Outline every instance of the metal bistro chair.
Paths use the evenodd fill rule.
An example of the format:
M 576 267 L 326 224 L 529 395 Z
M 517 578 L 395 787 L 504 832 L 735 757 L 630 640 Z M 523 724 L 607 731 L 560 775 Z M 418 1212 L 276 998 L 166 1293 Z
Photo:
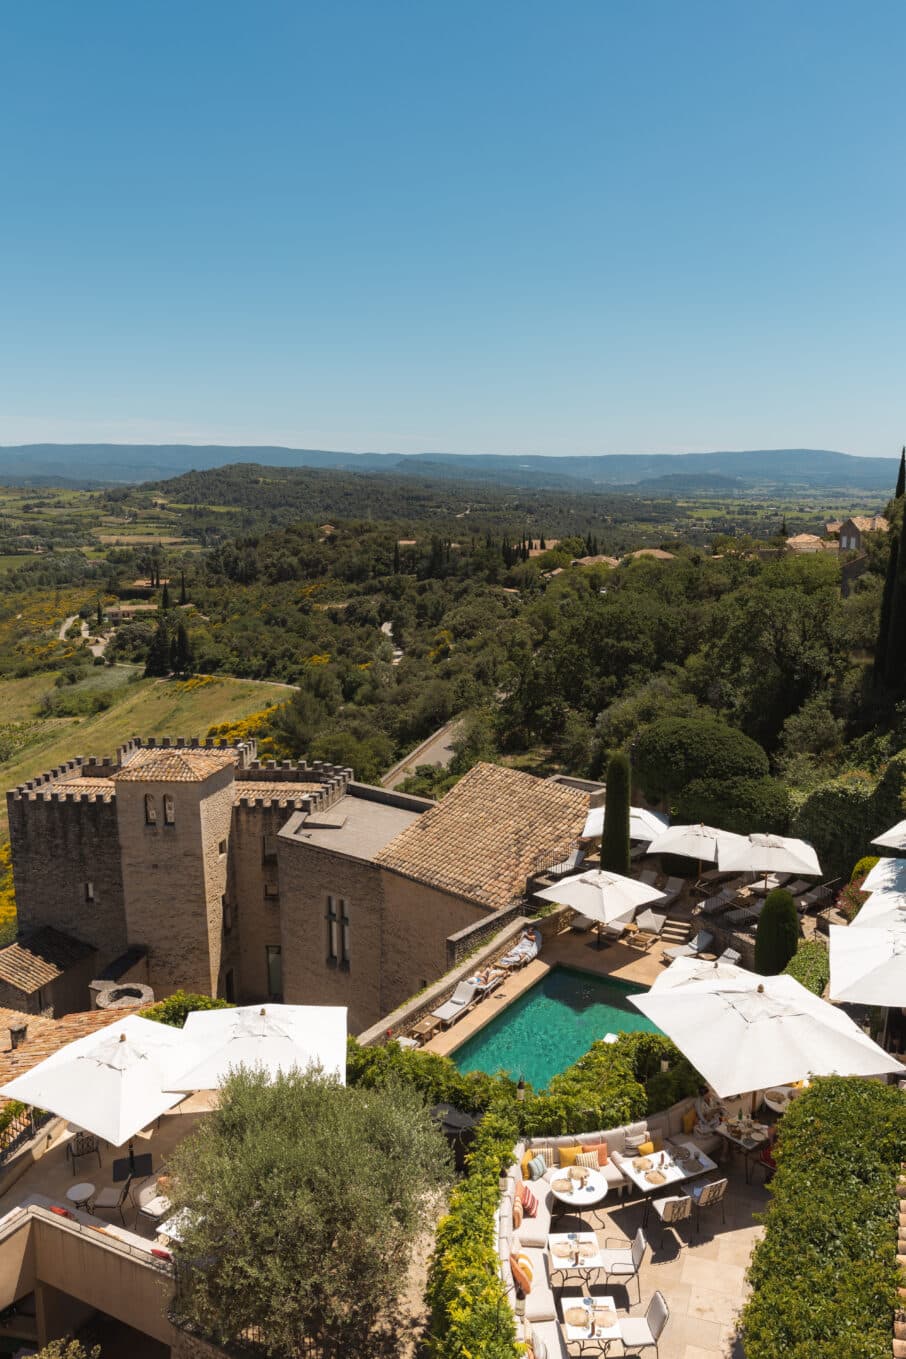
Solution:
M 675 1196 L 671 1196 L 651 1201 L 651 1206 L 661 1220 L 661 1233 L 659 1243 L 659 1249 L 663 1244 L 666 1227 L 675 1227 L 681 1222 L 692 1218 L 693 1199 L 685 1194 Z M 682 1246 L 682 1241 L 677 1234 L 677 1238 Z
M 697 1230 L 701 1231 L 700 1217 L 703 1210 L 715 1207 L 719 1204 L 721 1208 L 722 1221 L 725 1225 L 725 1198 L 728 1185 L 728 1178 L 692 1186 L 688 1193 L 693 1205 L 693 1215 Z
M 126 1222 L 123 1207 L 129 1192 L 133 1177 L 129 1176 L 124 1182 L 121 1191 L 115 1187 L 103 1189 L 96 1195 L 91 1206 L 91 1212 L 96 1214 L 99 1210 L 105 1212 L 118 1212 L 125 1228 Z
M 94 1135 L 84 1132 L 77 1132 L 66 1147 L 66 1157 L 72 1161 L 73 1173 L 76 1174 L 76 1163 L 79 1158 L 92 1155 L 97 1155 L 99 1168 L 102 1163 L 99 1147 L 99 1139 Z
M 599 1253 L 601 1263 L 600 1267 L 608 1278 L 620 1279 L 626 1287 L 628 1296 L 628 1283 L 634 1277 L 637 1285 L 639 1304 L 641 1299 L 639 1274 L 648 1243 L 643 1231 L 640 1227 L 628 1247 L 623 1239 L 612 1238 L 605 1240 L 605 1246 Z M 616 1245 L 617 1249 L 610 1249 L 612 1243 Z
M 619 1319 L 620 1335 L 624 1355 L 638 1355 L 642 1350 L 653 1348 L 657 1357 L 659 1353 L 658 1343 L 669 1319 L 669 1309 L 662 1293 L 658 1290 L 654 1293 L 643 1317 Z

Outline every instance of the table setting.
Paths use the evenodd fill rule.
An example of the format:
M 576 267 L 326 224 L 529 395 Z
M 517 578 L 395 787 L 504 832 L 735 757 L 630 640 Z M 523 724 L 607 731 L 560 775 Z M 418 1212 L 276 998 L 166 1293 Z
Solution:
M 595 1298 L 585 1297 L 565 1307 L 563 1314 L 565 1332 L 567 1343 L 575 1343 L 585 1341 L 609 1341 L 620 1338 L 620 1328 L 613 1299 L 610 1295 Z

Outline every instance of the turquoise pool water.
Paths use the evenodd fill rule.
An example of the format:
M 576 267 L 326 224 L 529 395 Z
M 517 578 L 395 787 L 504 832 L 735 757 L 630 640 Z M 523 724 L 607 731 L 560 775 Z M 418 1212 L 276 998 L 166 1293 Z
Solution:
M 504 1069 L 517 1079 L 521 1074 L 536 1090 L 546 1088 L 551 1078 L 576 1061 L 599 1039 L 609 1032 L 659 1031 L 656 1026 L 629 1003 L 629 995 L 643 993 L 647 988 L 598 977 L 570 967 L 556 967 L 450 1055 L 462 1072 L 478 1070 L 493 1074 Z

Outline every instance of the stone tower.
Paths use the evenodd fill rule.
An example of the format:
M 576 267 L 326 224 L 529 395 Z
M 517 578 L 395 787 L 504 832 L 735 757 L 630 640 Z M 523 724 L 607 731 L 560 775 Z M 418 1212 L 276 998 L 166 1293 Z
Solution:
M 216 996 L 221 963 L 224 896 L 227 890 L 228 844 L 233 804 L 237 751 L 168 747 L 138 749 L 113 776 L 127 932 L 130 943 L 148 947 L 149 982 L 158 996 L 180 989 Z

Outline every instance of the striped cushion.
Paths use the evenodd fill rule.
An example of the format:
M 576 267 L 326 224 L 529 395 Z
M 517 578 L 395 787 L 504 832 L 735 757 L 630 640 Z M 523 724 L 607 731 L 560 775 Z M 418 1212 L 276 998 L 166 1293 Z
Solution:
M 514 1228 L 518 1231 L 523 1222 L 524 1207 L 521 1199 L 517 1196 L 514 1200 L 512 1218 Z
M 531 1262 L 525 1254 L 515 1255 L 510 1256 L 510 1265 L 516 1287 L 521 1289 L 526 1296 L 531 1291 L 533 1276 L 533 1268 Z
M 590 1152 L 581 1152 L 577 1155 L 575 1165 L 597 1169 L 599 1166 L 599 1161 L 597 1149 Z
M 538 1198 L 529 1187 L 526 1183 L 521 1184 L 521 1200 L 524 1213 L 526 1217 L 532 1217 L 536 1216 L 538 1207 Z

